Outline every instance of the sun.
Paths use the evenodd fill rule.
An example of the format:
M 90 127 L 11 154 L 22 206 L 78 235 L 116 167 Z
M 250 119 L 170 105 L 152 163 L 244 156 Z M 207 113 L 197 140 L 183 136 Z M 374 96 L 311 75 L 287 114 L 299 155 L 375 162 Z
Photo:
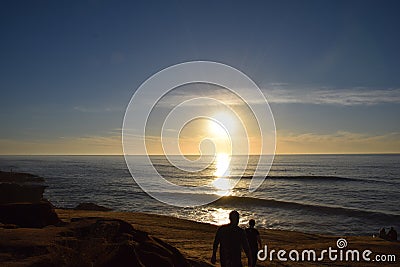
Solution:
M 227 133 L 224 127 L 220 124 L 213 120 L 210 120 L 209 123 L 209 131 L 213 136 L 218 137 L 222 137 L 227 135 Z
M 230 114 L 227 112 L 222 112 L 215 114 L 209 122 L 209 129 L 210 133 L 218 137 L 224 136 L 232 134 L 232 132 L 234 129 L 236 124 L 235 117 Z

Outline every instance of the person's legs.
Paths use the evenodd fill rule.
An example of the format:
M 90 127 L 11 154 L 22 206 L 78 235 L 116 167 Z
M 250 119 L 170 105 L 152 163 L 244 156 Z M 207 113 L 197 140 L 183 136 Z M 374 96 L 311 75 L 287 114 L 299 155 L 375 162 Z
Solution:
M 256 266 L 257 256 L 257 251 L 258 253 L 257 249 L 253 248 L 251 250 L 251 255 L 250 255 L 252 259 L 252 263 L 251 267 L 252 267 Z

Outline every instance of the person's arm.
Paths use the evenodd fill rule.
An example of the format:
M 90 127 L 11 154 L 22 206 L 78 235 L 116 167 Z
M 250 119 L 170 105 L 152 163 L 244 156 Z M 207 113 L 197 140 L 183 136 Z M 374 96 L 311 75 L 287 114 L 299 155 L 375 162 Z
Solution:
M 257 232 L 257 241 L 260 249 L 262 249 L 262 244 L 260 235 L 258 231 Z
M 211 259 L 211 263 L 214 264 L 216 263 L 216 254 L 218 247 L 218 246 L 220 242 L 220 229 L 218 229 L 217 233 L 216 233 L 213 245 L 213 251 Z
M 248 259 L 248 265 L 251 266 L 252 266 L 252 258 L 250 249 L 247 238 L 245 230 L 243 230 L 242 233 L 242 246 L 245 253 Z

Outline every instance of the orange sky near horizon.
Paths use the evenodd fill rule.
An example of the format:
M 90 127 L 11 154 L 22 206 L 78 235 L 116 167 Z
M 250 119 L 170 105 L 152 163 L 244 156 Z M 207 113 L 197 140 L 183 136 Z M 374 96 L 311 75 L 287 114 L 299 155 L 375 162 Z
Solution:
M 366 154 L 389 153 L 400 153 L 400 139 L 399 134 L 371 135 L 361 134 L 346 132 L 339 132 L 332 134 L 321 135 L 309 133 L 301 134 L 294 134 L 281 132 L 277 132 L 276 154 Z M 60 138 L 52 140 L 24 141 L 4 140 L 0 139 L 0 154 L 3 155 L 122 155 L 121 135 L 103 136 L 93 136 L 73 138 Z M 184 154 L 198 154 L 198 144 L 192 144 L 193 140 L 184 139 L 180 140 L 183 147 L 188 144 L 186 148 L 182 150 Z M 155 146 L 149 154 L 163 154 L 159 147 Z M 253 146 L 258 146 L 258 140 L 252 140 Z M 256 154 L 251 151 L 250 154 Z

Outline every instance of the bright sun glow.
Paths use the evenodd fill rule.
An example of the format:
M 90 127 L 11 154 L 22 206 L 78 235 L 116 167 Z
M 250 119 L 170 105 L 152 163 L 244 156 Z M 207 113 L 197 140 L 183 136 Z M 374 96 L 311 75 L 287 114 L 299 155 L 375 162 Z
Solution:
M 214 164 L 215 164 L 215 170 L 213 175 L 217 177 L 212 183 L 216 190 L 216 194 L 223 196 L 230 195 L 234 184 L 232 184 L 230 179 L 228 178 L 230 170 L 229 170 L 231 158 L 228 153 L 217 153 Z M 231 114 L 224 112 L 216 114 L 213 118 L 216 120 L 209 120 L 209 132 L 213 135 L 218 139 L 229 137 L 229 133 L 230 134 L 235 124 L 235 121 Z M 219 150 L 220 152 L 225 150 Z
M 209 127 L 210 133 L 218 137 L 226 136 L 227 134 L 223 126 L 222 126 L 218 123 L 214 121 L 210 121 L 209 123 Z
M 209 127 L 211 134 L 215 135 L 218 137 L 225 136 L 230 133 L 232 133 L 232 129 L 233 130 L 236 123 L 235 118 L 230 114 L 226 112 L 222 112 L 217 114 L 212 118 L 216 120 L 210 120 L 209 123 Z

